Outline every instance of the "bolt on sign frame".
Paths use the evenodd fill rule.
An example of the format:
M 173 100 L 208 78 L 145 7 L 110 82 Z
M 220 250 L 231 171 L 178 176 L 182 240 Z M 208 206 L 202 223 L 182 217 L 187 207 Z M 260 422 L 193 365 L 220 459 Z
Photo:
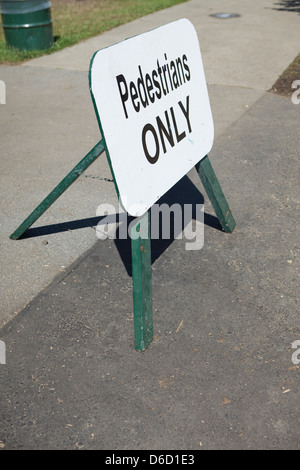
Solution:
M 24 221 L 9 238 L 18 239 L 83 172 L 105 151 L 121 206 L 136 220 L 130 227 L 132 259 L 134 325 L 135 350 L 140 351 L 146 350 L 153 338 L 151 262 L 150 209 L 166 192 L 194 167 L 198 173 L 222 227 L 225 232 L 233 232 L 235 225 L 234 218 L 208 157 L 213 144 L 214 128 L 198 39 L 192 23 L 184 18 L 96 52 L 91 61 L 89 75 L 90 91 L 102 138 L 94 147 L 69 173 Z

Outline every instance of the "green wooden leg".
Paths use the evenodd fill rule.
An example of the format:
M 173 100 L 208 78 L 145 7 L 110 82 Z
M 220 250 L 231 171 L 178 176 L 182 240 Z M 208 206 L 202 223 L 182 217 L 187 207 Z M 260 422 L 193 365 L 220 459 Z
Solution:
M 36 208 L 22 223 L 15 231 L 10 237 L 10 238 L 15 240 L 21 237 L 26 230 L 43 214 L 74 181 L 85 171 L 87 167 L 91 165 L 105 149 L 103 139 L 96 144 L 96 145 L 69 173 L 40 204 Z
M 152 291 L 151 268 L 151 248 L 150 225 L 150 212 L 148 211 L 143 217 L 132 224 L 131 229 L 132 270 L 133 288 L 134 329 L 135 347 L 136 351 L 142 351 L 146 349 L 152 341 L 153 337 L 152 306 Z
M 218 218 L 222 227 L 225 232 L 232 232 L 234 229 L 236 224 L 228 204 L 221 187 L 210 162 L 208 155 L 201 160 L 197 163 L 196 168 L 201 180 Z

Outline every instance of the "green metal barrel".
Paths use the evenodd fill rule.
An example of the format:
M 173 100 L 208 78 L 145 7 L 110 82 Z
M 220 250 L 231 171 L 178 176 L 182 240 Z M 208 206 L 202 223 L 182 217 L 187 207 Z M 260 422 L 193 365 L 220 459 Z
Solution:
M 0 10 L 2 17 L 2 24 L 4 31 L 7 45 L 23 50 L 42 50 L 50 48 L 53 44 L 53 35 L 51 13 L 51 1 L 43 0 L 0 0 Z

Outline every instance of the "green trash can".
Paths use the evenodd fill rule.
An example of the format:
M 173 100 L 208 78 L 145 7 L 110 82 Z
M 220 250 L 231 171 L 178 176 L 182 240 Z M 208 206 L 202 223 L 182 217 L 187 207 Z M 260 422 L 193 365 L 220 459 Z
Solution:
M 2 24 L 4 31 L 7 45 L 23 50 L 42 50 L 50 48 L 53 44 L 53 37 L 51 13 L 51 1 L 43 0 L 0 0 L 0 10 L 2 17 Z

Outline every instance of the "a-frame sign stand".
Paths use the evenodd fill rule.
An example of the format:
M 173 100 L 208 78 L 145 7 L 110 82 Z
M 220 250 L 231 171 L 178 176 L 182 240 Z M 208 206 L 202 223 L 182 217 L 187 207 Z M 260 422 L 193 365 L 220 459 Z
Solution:
M 235 222 L 226 199 L 207 155 L 212 146 L 213 136 L 213 126 L 199 46 L 197 36 L 191 23 L 186 20 L 180 20 L 101 51 L 97 59 L 95 54 L 91 62 L 90 75 L 90 87 L 102 138 L 93 148 L 67 175 L 20 225 L 10 237 L 14 240 L 19 239 L 26 231 L 93 162 L 105 151 L 112 173 L 118 197 L 120 196 L 120 184 L 124 194 L 129 193 L 124 176 L 124 159 L 118 162 L 121 152 L 115 152 L 115 141 L 123 130 L 117 119 L 124 124 L 124 140 L 128 139 L 128 146 L 121 139 L 121 147 L 130 149 L 130 143 L 136 140 L 136 128 L 125 127 L 130 120 L 124 121 L 123 110 L 128 118 L 126 106 L 129 95 L 125 76 L 117 72 L 118 89 L 114 80 L 111 97 L 103 84 L 99 93 L 95 86 L 93 91 L 91 76 L 92 64 L 94 65 L 96 81 L 106 73 L 109 80 L 114 73 L 115 62 L 119 71 L 121 66 L 128 63 L 128 56 L 137 61 L 130 70 L 131 75 L 138 65 L 139 74 L 136 86 L 130 81 L 130 92 L 135 109 L 140 111 L 137 90 L 144 90 L 144 101 L 140 98 L 144 108 L 146 92 L 149 97 L 148 105 L 155 102 L 154 83 L 157 89 L 156 99 L 172 87 L 174 102 L 182 112 L 177 123 L 173 107 L 163 112 L 169 124 L 169 111 L 173 121 L 173 131 L 180 145 L 176 146 L 171 126 L 163 127 L 162 121 L 157 115 L 156 122 L 161 124 L 159 135 L 161 139 L 167 138 L 172 147 L 168 156 L 164 140 L 161 145 L 165 148 L 165 153 L 157 166 L 160 151 L 158 139 L 154 126 L 149 123 L 144 126 L 143 142 L 145 154 L 150 162 L 145 159 L 141 162 L 140 149 L 136 155 L 133 148 L 127 158 L 132 160 L 125 164 L 138 173 L 132 177 L 144 190 L 149 180 L 147 172 L 151 172 L 151 192 L 152 186 L 163 181 L 163 187 L 155 187 L 155 195 L 162 195 L 194 166 L 200 178 L 222 227 L 225 232 L 232 232 L 235 226 Z M 150 212 L 153 196 L 148 190 L 147 198 L 141 202 L 146 209 L 140 215 L 137 210 L 127 211 L 136 218 L 134 223 L 130 223 L 131 239 L 134 321 L 134 342 L 136 351 L 144 351 L 153 340 Z M 122 100 L 121 114 L 113 113 L 113 133 L 110 129 L 110 116 L 104 113 L 100 121 L 98 110 L 99 102 L 102 110 L 110 107 L 112 98 L 117 109 L 120 96 Z M 177 54 L 179 58 L 166 64 L 161 68 L 156 55 L 155 42 L 161 51 L 161 43 L 165 44 L 164 60 Z M 161 160 L 165 168 L 179 168 L 179 173 L 169 181 L 156 177 L 162 169 Z M 157 69 L 143 76 L 141 63 L 152 56 L 152 63 L 157 64 Z M 155 158 L 150 153 L 146 137 L 148 130 L 155 138 L 156 145 Z M 193 83 L 186 83 L 185 93 L 189 93 L 184 102 L 182 95 L 176 94 L 183 81 Z M 178 122 L 187 124 L 186 131 L 178 132 Z M 136 59 L 131 46 L 136 46 L 141 55 Z M 180 62 L 182 57 L 183 67 L 176 72 L 175 66 Z M 198 122 L 202 127 L 202 136 L 198 136 Z M 104 59 L 104 64 L 110 63 L 108 67 L 102 67 Z M 103 106 L 102 100 L 107 101 L 107 106 Z M 138 181 L 142 174 L 146 179 Z M 157 79 L 160 74 L 161 88 Z M 156 106 L 154 116 L 160 109 Z M 147 119 L 151 119 L 151 114 L 147 113 Z M 142 122 L 139 114 L 138 126 Z M 190 101 L 194 106 L 190 110 Z M 191 138 L 187 139 L 188 133 Z
M 152 301 L 151 263 L 150 214 L 148 210 L 147 213 L 132 226 L 131 230 L 139 232 L 142 234 L 148 233 L 147 239 L 131 235 L 132 267 L 133 297 L 134 319 L 134 332 L 135 350 L 142 351 L 148 347 L 153 338 Z M 9 237 L 13 240 L 19 239 L 26 231 L 93 162 L 104 152 L 105 147 L 102 139 L 68 174 L 48 195 Z M 235 227 L 235 222 L 227 201 L 207 155 L 196 165 L 196 169 L 222 227 L 225 232 L 232 232 Z M 147 229 L 143 230 L 142 224 L 148 225 Z

